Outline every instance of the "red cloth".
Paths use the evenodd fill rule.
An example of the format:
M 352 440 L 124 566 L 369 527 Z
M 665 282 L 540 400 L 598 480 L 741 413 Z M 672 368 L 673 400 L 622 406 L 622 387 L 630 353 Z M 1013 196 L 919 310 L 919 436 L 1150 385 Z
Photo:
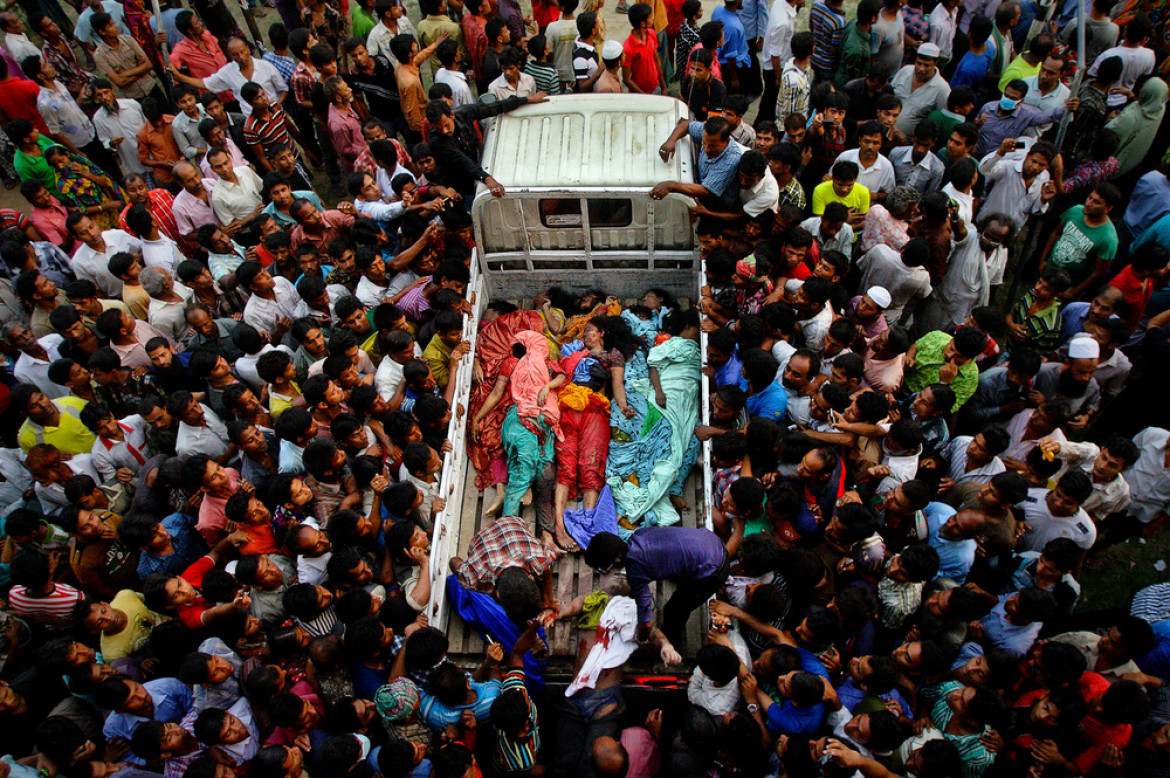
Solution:
M 1132 735 L 1132 726 L 1128 724 L 1104 724 L 1091 716 L 1087 716 L 1082 720 L 1079 730 L 1079 740 L 1090 744 L 1082 753 L 1072 760 L 1082 775 L 1087 775 L 1096 765 L 1106 745 L 1113 745 L 1119 750 L 1124 751 Z
M 1127 266 L 1110 281 L 1109 285 L 1121 289 L 1127 304 L 1127 313 L 1122 317 L 1133 329 L 1137 326 L 1152 295 L 1153 289 L 1153 283 L 1150 278 L 1140 282 L 1134 275 L 1132 266 Z
M 608 412 L 591 406 L 582 411 L 561 407 L 561 425 L 565 440 L 558 443 L 556 451 L 557 459 L 557 484 L 569 487 L 571 498 L 578 487 L 584 491 L 600 492 L 605 483 L 604 475 L 608 454 L 608 447 L 611 433 Z
M 203 613 L 211 607 L 209 602 L 200 595 L 189 603 L 178 608 L 178 618 L 186 626 L 191 629 L 202 629 L 204 625 L 202 619 Z M 201 587 L 205 575 L 215 567 L 215 562 L 211 556 L 204 556 L 191 565 L 180 576 L 197 589 Z
M 682 11 L 682 6 L 686 0 L 665 0 L 665 4 L 667 13 L 667 27 L 665 32 L 672 41 L 678 34 L 679 28 L 684 17 Z
M 558 7 L 549 3 L 538 0 L 532 0 L 534 18 L 539 28 L 542 29 L 558 19 L 560 15 L 560 11 Z
M 484 380 L 473 385 L 469 400 L 469 411 L 472 418 L 479 412 L 502 372 L 504 362 L 509 359 L 516 332 L 525 331 L 543 332 L 544 322 L 536 311 L 519 310 L 500 317 L 486 325 L 479 332 L 476 349 Z M 504 399 L 479 423 L 479 437 L 477 441 L 467 436 L 469 457 L 476 470 L 476 487 L 481 490 L 495 484 L 506 482 L 506 466 L 493 472 L 492 463 L 505 459 L 500 432 L 510 401 L 510 393 L 505 393 Z
M 658 41 L 654 30 L 647 30 L 645 42 L 641 42 L 632 34 L 627 37 L 623 45 L 627 65 L 630 67 L 630 78 L 643 92 L 651 93 L 660 86 L 657 58 Z
M 18 78 L 10 78 L 0 82 L 0 109 L 10 120 L 25 119 L 29 121 L 43 134 L 47 135 L 49 130 L 37 107 L 37 99 L 40 92 L 40 87 L 29 80 Z

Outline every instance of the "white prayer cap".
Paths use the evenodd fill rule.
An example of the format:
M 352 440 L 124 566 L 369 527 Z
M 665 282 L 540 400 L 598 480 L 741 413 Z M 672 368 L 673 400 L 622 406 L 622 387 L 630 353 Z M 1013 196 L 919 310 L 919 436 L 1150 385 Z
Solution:
M 866 295 L 880 308 L 884 310 L 891 306 L 892 298 L 889 292 L 883 286 L 873 286 L 866 291 Z
M 603 46 L 602 51 L 602 60 L 611 61 L 620 58 L 623 52 L 623 48 L 621 43 L 615 40 L 607 40 Z
M 1092 337 L 1088 335 L 1082 334 L 1074 337 L 1069 341 L 1068 350 L 1069 359 L 1095 359 L 1099 358 L 1100 352 L 1099 343 Z

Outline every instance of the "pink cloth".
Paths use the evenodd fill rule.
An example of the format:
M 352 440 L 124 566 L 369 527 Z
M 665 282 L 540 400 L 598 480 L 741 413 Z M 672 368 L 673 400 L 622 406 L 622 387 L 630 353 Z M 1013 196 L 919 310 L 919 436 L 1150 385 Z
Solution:
M 195 232 L 199 227 L 205 224 L 219 224 L 209 201 L 216 182 L 216 178 L 206 178 L 201 181 L 208 196 L 207 203 L 184 190 L 175 197 L 172 211 L 177 229 L 181 235 L 188 235 Z
M 659 753 L 658 746 L 648 730 L 643 727 L 629 727 L 622 731 L 620 741 L 628 756 L 628 768 L 626 774 L 627 778 L 656 778 L 659 774 Z
M 45 240 L 62 248 L 69 240 L 69 234 L 65 227 L 65 222 L 68 215 L 66 210 L 55 197 L 50 196 L 50 207 L 46 209 L 30 208 L 28 214 L 29 221 L 35 227 Z M 73 242 L 72 251 L 68 252 L 71 256 L 81 243 Z
M 222 536 L 227 524 L 225 509 L 228 498 L 217 498 L 204 494 L 199 510 L 198 519 L 195 529 L 207 538 L 209 533 Z M 237 469 L 231 468 L 224 468 L 233 494 L 238 488 L 241 477 Z
M 351 107 L 347 110 L 339 108 L 335 102 L 328 107 L 328 128 L 336 152 L 346 172 L 353 172 L 356 159 L 367 149 L 367 144 L 362 133 L 362 123 Z
M 231 159 L 233 168 L 247 166 L 248 162 L 238 147 L 230 137 L 226 137 L 226 151 Z M 206 154 L 199 164 L 201 170 L 206 180 L 214 181 L 218 181 L 219 177 L 211 167 Z
M 560 410 L 556 393 L 550 391 L 542 406 L 537 404 L 537 394 L 551 379 L 548 363 L 549 351 L 548 341 L 542 334 L 530 331 L 523 331 L 516 334 L 516 340 L 525 346 L 527 351 L 517 364 L 512 374 L 510 386 L 513 401 L 517 406 L 517 414 L 522 419 L 534 420 L 542 416 L 553 430 L 558 440 L 563 440 L 564 436 L 560 426 Z

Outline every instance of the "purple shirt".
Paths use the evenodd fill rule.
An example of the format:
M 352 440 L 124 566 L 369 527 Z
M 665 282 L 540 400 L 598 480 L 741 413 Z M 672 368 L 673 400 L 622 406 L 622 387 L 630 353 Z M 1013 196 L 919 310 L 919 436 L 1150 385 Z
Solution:
M 430 310 L 429 302 L 422 292 L 430 282 L 431 277 L 426 277 L 425 282 L 405 293 L 399 300 L 397 304 L 408 320 L 418 322 L 426 311 Z
M 722 541 L 713 533 L 707 529 L 676 527 L 650 527 L 637 530 L 629 539 L 629 548 L 625 562 L 628 582 L 637 602 L 639 623 L 653 622 L 654 604 L 649 584 L 659 580 L 699 580 L 715 574 L 723 565 L 726 555 Z

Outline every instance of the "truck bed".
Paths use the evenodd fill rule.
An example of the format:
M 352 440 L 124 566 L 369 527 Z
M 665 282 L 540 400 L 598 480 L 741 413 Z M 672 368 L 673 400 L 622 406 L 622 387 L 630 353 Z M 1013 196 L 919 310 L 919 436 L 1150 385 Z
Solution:
M 579 553 L 562 557 L 554 570 L 554 589 L 558 602 L 564 603 L 600 588 L 595 581 L 595 573 L 583 560 L 583 555 Z M 547 634 L 551 655 L 547 672 L 549 676 L 571 675 L 580 634 L 585 634 L 575 626 L 575 618 L 556 622 Z M 483 513 L 494 497 L 494 488 L 485 494 L 475 488 L 474 472 L 470 470 L 462 491 L 462 517 L 457 548 L 464 552 L 475 533 L 492 520 L 484 518 Z M 484 642 L 478 633 L 468 628 L 457 615 L 449 612 L 447 632 L 450 645 L 449 656 L 461 664 L 479 664 L 484 654 Z M 695 467 L 685 484 L 684 495 L 689 507 L 682 515 L 681 526 L 692 527 L 703 526 L 701 515 L 704 499 L 701 475 L 703 467 Z M 676 647 L 683 656 L 693 656 L 702 643 L 706 628 L 706 614 L 697 609 L 688 623 L 685 645 Z M 672 675 L 679 673 L 679 667 L 668 668 L 656 657 L 643 657 L 639 654 L 634 657 L 627 669 L 631 672 Z M 674 590 L 671 582 L 657 582 L 655 594 L 656 605 L 661 606 Z M 535 528 L 535 509 L 530 505 L 524 505 L 520 514 Z

